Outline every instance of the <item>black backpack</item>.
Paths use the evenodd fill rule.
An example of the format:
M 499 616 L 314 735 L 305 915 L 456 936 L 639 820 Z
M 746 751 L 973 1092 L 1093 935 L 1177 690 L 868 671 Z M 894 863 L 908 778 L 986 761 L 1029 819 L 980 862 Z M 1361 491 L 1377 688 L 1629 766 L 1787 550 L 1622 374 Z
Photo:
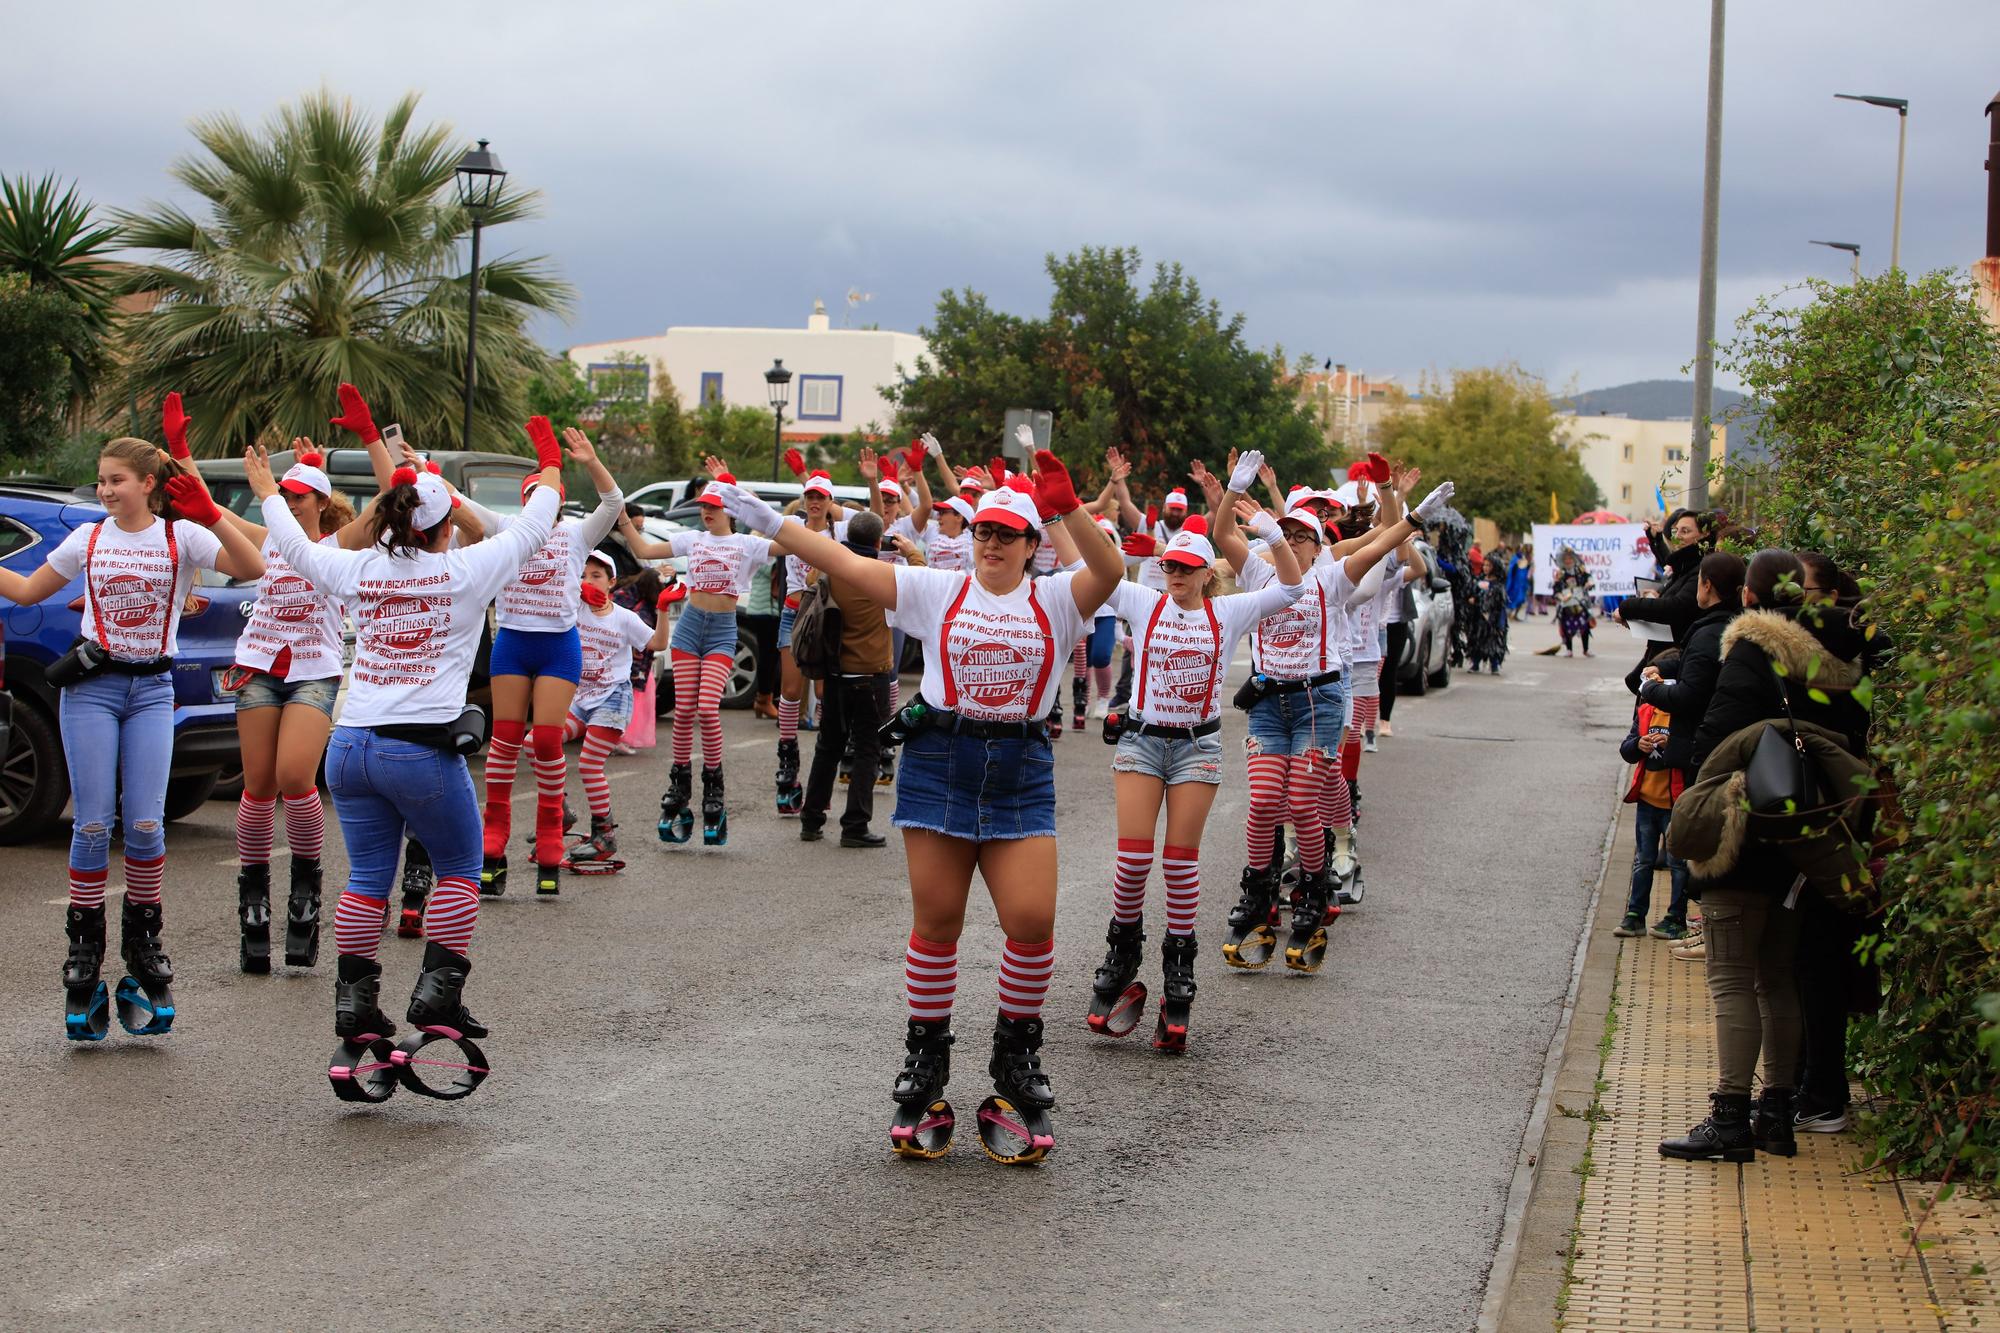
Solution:
M 807 585 L 794 612 L 791 647 L 795 663 L 803 677 L 813 680 L 823 680 L 838 673 L 843 629 L 843 615 L 833 600 L 827 579 L 823 576 Z

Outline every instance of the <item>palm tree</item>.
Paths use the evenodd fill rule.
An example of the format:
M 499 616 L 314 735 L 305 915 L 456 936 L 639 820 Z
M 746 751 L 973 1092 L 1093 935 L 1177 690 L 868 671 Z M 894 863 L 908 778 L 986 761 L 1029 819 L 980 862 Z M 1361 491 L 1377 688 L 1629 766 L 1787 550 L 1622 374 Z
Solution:
M 467 293 L 458 255 L 471 220 L 454 193 L 454 169 L 462 149 L 446 126 L 412 127 L 417 95 L 402 97 L 378 126 L 343 99 L 322 90 L 280 110 L 260 133 L 227 115 L 199 119 L 191 128 L 206 154 L 177 161 L 170 174 L 202 200 L 199 216 L 169 203 L 121 216 L 128 246 L 161 254 L 130 272 L 124 290 L 159 294 L 155 308 L 132 319 L 125 389 L 145 403 L 179 388 L 197 425 L 196 443 L 205 454 L 231 454 L 260 439 L 323 438 L 341 380 L 360 386 L 381 422 L 398 421 L 419 448 L 461 448 Z M 504 258 L 481 265 L 475 447 L 521 448 L 527 385 L 546 357 L 523 330 L 533 313 L 566 313 L 574 294 L 540 258 Z M 532 215 L 538 194 L 504 193 L 482 218 L 487 228 Z
M 109 336 L 116 316 L 112 292 L 116 270 L 103 256 L 119 243 L 118 227 L 92 221 L 93 204 L 79 199 L 73 184 L 58 194 L 58 181 L 51 175 L 32 182 L 25 177 L 0 180 L 0 272 L 19 274 L 33 287 L 56 293 L 81 308 L 87 337 L 75 340 L 66 348 L 70 371 L 71 414 L 74 418 L 91 396 L 103 364 L 102 342 Z

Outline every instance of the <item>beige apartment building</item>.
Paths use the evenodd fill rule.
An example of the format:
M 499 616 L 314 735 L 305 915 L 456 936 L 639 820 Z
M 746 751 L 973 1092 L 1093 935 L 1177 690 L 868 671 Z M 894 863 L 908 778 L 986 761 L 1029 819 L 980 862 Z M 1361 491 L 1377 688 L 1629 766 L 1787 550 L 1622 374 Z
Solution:
M 1587 415 L 1565 414 L 1557 428 L 1578 446 L 1583 464 L 1604 497 L 1604 507 L 1634 521 L 1662 517 L 1680 505 L 1687 483 L 1691 426 L 1688 420 L 1645 420 L 1605 414 Z M 1718 422 L 1712 426 L 1711 460 L 1720 465 L 1726 458 L 1727 426 Z

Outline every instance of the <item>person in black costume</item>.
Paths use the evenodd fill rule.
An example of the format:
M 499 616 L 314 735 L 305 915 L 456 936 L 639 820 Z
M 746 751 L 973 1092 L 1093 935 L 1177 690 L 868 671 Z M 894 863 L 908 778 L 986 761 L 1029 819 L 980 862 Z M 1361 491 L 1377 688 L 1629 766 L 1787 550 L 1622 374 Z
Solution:
M 1506 655 L 1508 644 L 1508 616 L 1505 561 L 1499 553 L 1485 556 L 1485 568 L 1474 581 L 1466 638 L 1466 649 L 1472 673 L 1478 672 L 1483 661 L 1496 675 Z

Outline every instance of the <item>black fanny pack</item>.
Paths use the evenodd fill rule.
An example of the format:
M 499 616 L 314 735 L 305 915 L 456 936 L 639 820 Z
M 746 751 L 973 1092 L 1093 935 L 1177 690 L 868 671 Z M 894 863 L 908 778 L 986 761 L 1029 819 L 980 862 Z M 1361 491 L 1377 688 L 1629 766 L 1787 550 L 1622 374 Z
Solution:
M 455 721 L 448 723 L 416 724 L 379 726 L 371 729 L 378 735 L 468 757 L 476 753 L 486 745 L 488 737 L 488 719 L 484 710 L 475 705 L 467 707 Z
M 1246 680 L 1233 697 L 1233 707 L 1246 711 L 1264 698 L 1300 692 L 1341 680 L 1340 670 L 1332 670 L 1303 680 L 1277 680 L 1255 672 Z
M 116 659 L 100 644 L 87 638 L 79 638 L 66 653 L 51 664 L 45 673 L 46 682 L 58 689 L 67 688 L 101 674 L 107 673 L 134 676 L 146 676 L 162 674 L 173 669 L 172 657 L 161 657 L 142 662 L 129 662 Z

